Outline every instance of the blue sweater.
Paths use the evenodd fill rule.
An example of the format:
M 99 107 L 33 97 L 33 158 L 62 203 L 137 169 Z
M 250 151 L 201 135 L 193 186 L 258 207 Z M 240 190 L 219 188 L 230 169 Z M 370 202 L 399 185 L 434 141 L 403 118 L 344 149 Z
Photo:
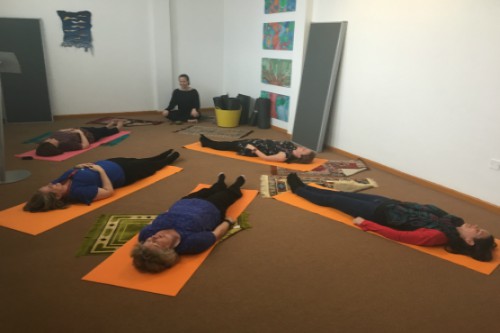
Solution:
M 97 194 L 99 187 L 102 187 L 101 177 L 99 173 L 90 169 L 85 168 L 83 169 L 71 169 L 66 171 L 58 178 L 52 181 L 53 184 L 58 183 L 62 183 L 67 180 L 70 175 L 72 181 L 70 189 L 67 197 L 68 201 L 84 203 L 88 205 L 93 201 Z M 123 186 L 125 182 L 125 177 L 123 169 L 117 164 L 107 160 L 103 160 L 94 163 L 100 166 L 104 169 L 114 188 L 118 188 Z
M 189 199 L 182 199 L 178 201 L 166 212 L 161 214 L 150 224 L 143 228 L 139 234 L 139 241 L 143 242 L 160 230 L 173 229 L 180 234 L 181 240 L 179 244 L 175 249 L 178 254 L 193 254 L 202 252 L 211 247 L 216 241 L 216 237 L 212 232 L 221 222 L 221 216 L 219 210 L 211 203 L 206 200 L 195 198 Z

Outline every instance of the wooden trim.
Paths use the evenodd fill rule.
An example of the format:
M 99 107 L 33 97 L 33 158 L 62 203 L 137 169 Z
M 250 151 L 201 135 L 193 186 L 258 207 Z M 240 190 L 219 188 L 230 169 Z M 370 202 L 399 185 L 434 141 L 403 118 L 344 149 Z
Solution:
M 500 206 L 495 205 L 485 201 L 463 193 L 457 191 L 435 183 L 425 180 L 386 166 L 382 164 L 360 157 L 337 148 L 326 146 L 327 150 L 332 151 L 350 158 L 356 159 L 357 158 L 361 159 L 379 169 L 387 172 L 394 175 L 413 182 L 423 186 L 443 193 L 450 196 L 467 202 L 483 208 L 498 214 L 500 213 Z
M 495 205 L 474 197 L 432 182 L 425 180 L 386 166 L 377 162 L 358 156 L 334 147 L 325 146 L 326 150 L 334 152 L 352 159 L 359 158 L 379 169 L 394 175 L 440 192 L 483 208 L 498 214 L 500 214 L 500 206 Z M 54 116 L 55 119 L 90 117 L 106 117 L 119 116 L 124 117 L 146 115 L 158 115 L 158 111 L 150 111 L 138 111 L 130 112 L 108 113 L 81 114 L 69 115 L 62 115 Z M 271 126 L 272 129 L 286 134 L 290 139 L 291 136 L 286 130 L 275 126 Z M 213 108 L 201 108 L 200 111 L 213 113 L 215 109 Z
M 62 119 L 75 118 L 90 117 L 94 118 L 101 117 L 99 118 L 106 117 L 127 117 L 131 116 L 152 115 L 157 115 L 161 116 L 157 110 L 146 110 L 144 111 L 121 112 L 113 113 L 99 113 L 81 114 L 59 115 L 53 115 L 54 119 Z M 200 108 L 200 112 L 214 112 L 214 108 Z

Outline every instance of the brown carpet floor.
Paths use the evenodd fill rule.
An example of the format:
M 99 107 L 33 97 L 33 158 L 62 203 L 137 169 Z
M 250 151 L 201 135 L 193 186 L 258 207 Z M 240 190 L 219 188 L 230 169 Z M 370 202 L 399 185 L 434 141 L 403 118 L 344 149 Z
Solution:
M 151 186 L 37 236 L 33 236 L 0 227 L 0 254 L 2 269 L 0 276 L 1 300 L 0 325 L 2 332 L 352 332 L 500 332 L 500 270 L 487 276 L 273 200 L 257 197 L 248 209 L 252 229 L 244 231 L 217 247 L 175 298 L 95 283 L 82 281 L 81 277 L 106 258 L 99 256 L 75 257 L 83 238 L 100 214 L 133 213 L 159 213 L 199 183 L 212 182 L 220 171 L 224 171 L 230 181 L 240 174 L 247 175 L 246 189 L 259 189 L 259 175 L 269 173 L 269 167 L 187 150 L 181 146 L 196 141 L 198 137 L 173 133 L 180 127 L 166 123 L 155 126 L 134 127 L 128 139 L 113 147 L 100 147 L 63 162 L 27 161 L 12 157 L 33 147 L 21 142 L 50 130 L 83 125 L 92 118 L 67 118 L 44 124 L 6 124 L 5 130 L 7 170 L 28 169 L 33 175 L 21 182 L 0 185 L 0 210 L 25 202 L 33 191 L 75 164 L 120 156 L 144 157 L 156 154 L 168 148 L 175 148 L 182 154 L 176 165 L 185 170 Z M 500 215 L 373 168 L 358 175 L 375 179 L 380 187 L 366 191 L 423 203 L 431 203 L 484 227 L 500 236 Z M 253 138 L 287 139 L 284 132 L 254 128 Z M 323 152 L 320 157 L 330 159 L 346 158 L 332 152 Z M 159 119 L 159 115 L 147 115 L 136 118 Z M 210 120 L 199 125 L 216 126 Z

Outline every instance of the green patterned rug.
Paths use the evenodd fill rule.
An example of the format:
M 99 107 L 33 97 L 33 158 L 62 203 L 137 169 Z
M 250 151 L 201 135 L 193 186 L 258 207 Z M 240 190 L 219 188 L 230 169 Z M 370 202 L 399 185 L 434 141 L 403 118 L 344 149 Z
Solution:
M 115 215 L 102 215 L 98 218 L 96 223 L 85 237 L 82 245 L 76 256 L 110 254 L 120 247 L 136 235 L 143 227 L 152 222 L 158 215 L 136 214 L 117 214 Z M 237 224 L 221 239 L 224 240 L 242 230 L 250 228 L 248 221 L 248 213 L 244 212 L 238 217 Z

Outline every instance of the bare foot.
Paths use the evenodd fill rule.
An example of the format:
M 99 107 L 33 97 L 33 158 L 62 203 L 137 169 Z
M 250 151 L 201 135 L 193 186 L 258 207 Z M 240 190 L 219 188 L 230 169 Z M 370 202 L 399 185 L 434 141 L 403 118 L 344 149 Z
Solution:
M 124 121 L 122 120 L 117 120 L 115 127 L 120 131 L 123 129 L 124 125 Z
M 115 127 L 117 120 L 118 119 L 113 119 L 107 123 L 106 126 L 107 128 L 111 128 Z

